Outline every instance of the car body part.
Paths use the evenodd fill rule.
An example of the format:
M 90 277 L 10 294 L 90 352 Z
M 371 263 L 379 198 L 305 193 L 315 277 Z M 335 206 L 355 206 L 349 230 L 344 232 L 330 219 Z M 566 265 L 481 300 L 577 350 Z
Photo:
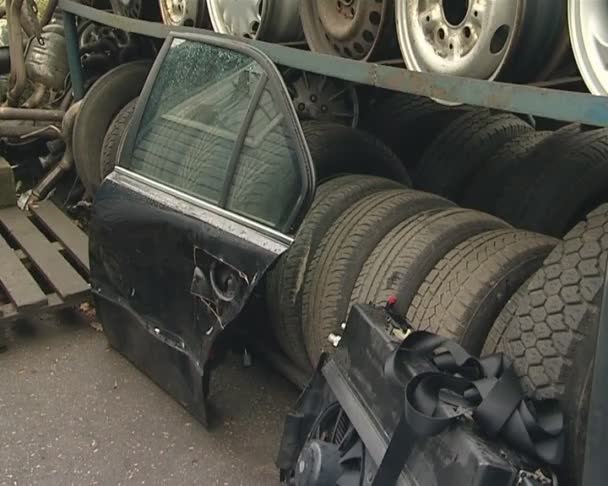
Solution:
M 521 0 L 505 2 L 498 0 L 404 0 L 396 4 L 397 30 L 402 53 L 408 69 L 416 71 L 424 71 L 490 80 L 499 79 L 522 82 L 536 80 L 546 65 L 556 65 L 555 56 L 563 56 L 565 48 L 562 42 L 566 19 L 566 2 L 547 0 L 539 0 L 532 2 Z
M 304 0 L 301 7 L 301 14 L 304 33 L 309 46 L 313 51 L 361 60 L 374 61 L 392 58 L 397 53 L 394 19 L 394 0 L 339 0 L 335 1 L 317 0 Z
M 23 104 L 23 108 L 34 108 L 40 106 L 48 93 L 51 98 L 55 95 L 60 94 L 65 90 L 69 69 L 67 61 L 65 37 L 61 13 L 56 13 L 51 22 L 43 27 L 40 37 L 41 40 L 33 39 L 25 58 L 25 64 L 28 81 L 32 83 L 34 92 Z
M 134 61 L 119 66 L 106 73 L 94 83 L 85 96 L 75 124 L 73 148 L 77 172 L 88 192 L 92 195 L 102 180 L 100 170 L 100 162 L 103 140 L 110 124 L 119 111 L 130 101 L 140 93 L 151 66 L 151 61 Z
M 594 358 L 608 249 L 608 205 L 602 204 L 587 215 L 586 219 L 570 230 L 546 259 L 542 267 L 517 292 L 495 322 L 485 344 L 483 354 L 502 352 L 514 360 L 514 369 L 521 378 L 525 390 L 538 398 L 558 399 L 566 416 L 571 418 L 566 425 L 566 457 L 563 480 L 564 484 L 580 486 L 582 482 Z
M 287 416 L 277 462 L 281 472 L 282 483 L 298 486 L 416 485 L 433 486 L 472 486 L 557 485 L 550 470 L 538 468 L 543 461 L 559 462 L 563 437 L 559 426 L 550 431 L 537 428 L 540 437 L 544 437 L 551 452 L 539 460 L 534 451 L 541 442 L 525 451 L 514 446 L 515 436 L 495 430 L 490 441 L 480 434 L 489 423 L 479 419 L 486 413 L 503 426 L 504 422 L 491 404 L 492 397 L 484 391 L 483 398 L 475 403 L 460 399 L 469 379 L 478 379 L 464 372 L 459 381 L 460 391 L 455 393 L 452 401 L 444 394 L 442 399 L 438 388 L 452 390 L 453 383 L 447 384 L 462 362 L 451 369 L 441 372 L 441 358 L 433 359 L 432 351 L 441 342 L 448 349 L 463 349 L 445 339 L 429 333 L 414 333 L 404 338 L 409 330 L 382 309 L 366 305 L 356 305 L 345 325 L 344 335 L 332 356 L 324 359 L 299 400 L 294 411 Z M 515 381 L 510 403 L 524 403 L 524 398 Z M 501 382 L 514 379 L 506 369 L 489 379 Z M 488 361 L 478 361 L 482 375 L 496 373 Z M 546 403 L 551 412 L 544 417 L 561 418 L 555 403 Z M 445 365 L 453 360 L 449 351 L 442 354 Z M 503 357 L 496 355 L 491 360 L 506 363 Z M 526 432 L 520 429 L 523 436 L 531 433 L 533 426 Z
M 301 120 L 319 120 L 336 122 L 353 127 L 358 125 L 360 109 L 359 100 L 355 87 L 351 84 L 321 75 L 312 74 L 302 71 L 288 69 L 284 74 L 284 78 L 298 114 Z
M 207 0 L 159 0 L 159 5 L 163 23 L 167 25 L 178 26 L 201 27 L 206 26 L 208 22 L 207 7 Z
M 35 204 L 45 198 L 63 175 L 73 167 L 74 161 L 72 149 L 73 141 L 74 124 L 81 107 L 82 100 L 73 104 L 66 113 L 63 119 L 62 128 L 63 140 L 65 144 L 65 149 L 63 155 L 53 168 L 49 170 L 33 189 L 23 208 L 29 208 L 30 204 Z
M 608 21 L 608 11 L 604 3 L 591 1 L 577 0 L 569 0 L 568 4 L 569 12 L 569 24 L 571 43 L 578 67 L 587 87 L 593 94 L 602 95 L 608 95 L 608 72 L 606 68 L 608 57 L 605 47 L 606 43 L 605 38 L 606 31 L 605 27 Z
M 27 85 L 27 77 L 25 65 L 24 53 L 23 36 L 20 17 L 23 0 L 10 0 L 6 3 L 9 37 L 9 50 L 11 62 L 11 73 L 7 98 L 7 106 L 14 107 L 18 105 L 21 96 Z
M 206 402 L 213 355 L 218 355 L 218 338 L 237 322 L 268 268 L 289 246 L 314 193 L 314 171 L 297 116 L 276 66 L 260 51 L 235 39 L 207 34 L 183 34 L 168 37 L 156 60 L 129 125 L 115 170 L 104 180 L 96 194 L 90 226 L 91 281 L 97 309 L 110 344 L 151 377 L 204 424 L 209 423 Z
M 287 42 L 300 40 L 302 35 L 299 12 L 300 0 L 244 0 L 237 2 L 230 0 L 207 0 L 207 7 L 213 29 L 217 32 L 242 37 L 258 39 L 273 42 Z

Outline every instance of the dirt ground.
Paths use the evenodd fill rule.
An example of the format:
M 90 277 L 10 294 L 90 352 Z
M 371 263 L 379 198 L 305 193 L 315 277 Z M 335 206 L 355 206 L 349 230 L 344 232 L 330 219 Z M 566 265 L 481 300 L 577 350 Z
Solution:
M 297 397 L 297 390 L 262 363 L 255 362 L 252 368 L 244 368 L 236 355 L 218 369 L 213 379 L 211 402 L 220 412 L 211 430 L 206 430 L 181 407 L 119 354 L 109 348 L 102 332 L 93 328 L 79 313 L 67 311 L 60 314 L 22 323 L 15 329 L 6 352 L 0 354 L 0 485 L 125 485 L 129 484 L 214 485 L 278 485 L 278 474 L 273 464 L 285 414 Z

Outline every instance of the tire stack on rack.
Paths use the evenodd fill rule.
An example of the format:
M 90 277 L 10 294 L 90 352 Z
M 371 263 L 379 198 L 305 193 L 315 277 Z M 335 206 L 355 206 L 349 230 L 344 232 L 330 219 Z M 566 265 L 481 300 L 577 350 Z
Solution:
M 282 257 L 268 279 L 268 297 L 274 329 L 283 350 L 301 368 L 309 371 L 323 351 L 330 351 L 337 340 L 352 304 L 359 302 L 383 305 L 391 296 L 397 297 L 395 308 L 417 328 L 438 332 L 458 340 L 473 354 L 500 349 L 511 355 L 528 389 L 562 400 L 569 416 L 576 417 L 569 430 L 571 447 L 565 476 L 574 485 L 580 473 L 590 382 L 590 372 L 608 244 L 608 206 L 601 206 L 585 221 L 586 213 L 608 199 L 608 131 L 570 124 L 554 131 L 535 130 L 529 121 L 514 115 L 461 106 L 449 107 L 429 100 L 400 95 L 380 101 L 362 125 L 383 138 L 404 163 L 412 177 L 415 190 L 381 178 L 357 175 L 332 178 L 320 185 L 313 205 L 287 254 Z M 571 366 L 576 358 L 582 365 Z M 324 146 L 333 146 L 329 137 Z

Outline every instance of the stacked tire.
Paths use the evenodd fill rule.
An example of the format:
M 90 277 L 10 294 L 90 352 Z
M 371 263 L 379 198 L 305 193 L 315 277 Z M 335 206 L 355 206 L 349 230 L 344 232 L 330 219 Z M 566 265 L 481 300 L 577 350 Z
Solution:
M 563 239 L 545 260 L 542 266 L 516 293 L 499 315 L 492 328 L 483 348 L 483 354 L 502 352 L 514 359 L 514 366 L 526 391 L 538 398 L 551 398 L 559 400 L 566 417 L 566 456 L 561 475 L 563 484 L 581 484 L 586 440 L 587 424 L 597 333 L 606 265 L 608 260 L 608 204 L 603 204 L 588 214 L 586 218 L 565 235 Z

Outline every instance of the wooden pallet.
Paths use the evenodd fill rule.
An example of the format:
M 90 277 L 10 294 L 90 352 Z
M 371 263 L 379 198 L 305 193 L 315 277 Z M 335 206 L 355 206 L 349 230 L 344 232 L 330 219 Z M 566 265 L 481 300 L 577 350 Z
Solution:
M 61 307 L 78 304 L 87 298 L 90 288 L 88 283 L 89 267 L 87 236 L 65 215 L 49 201 L 44 201 L 28 212 L 24 212 L 15 207 L 0 209 L 0 324 L 31 315 L 35 315 Z

